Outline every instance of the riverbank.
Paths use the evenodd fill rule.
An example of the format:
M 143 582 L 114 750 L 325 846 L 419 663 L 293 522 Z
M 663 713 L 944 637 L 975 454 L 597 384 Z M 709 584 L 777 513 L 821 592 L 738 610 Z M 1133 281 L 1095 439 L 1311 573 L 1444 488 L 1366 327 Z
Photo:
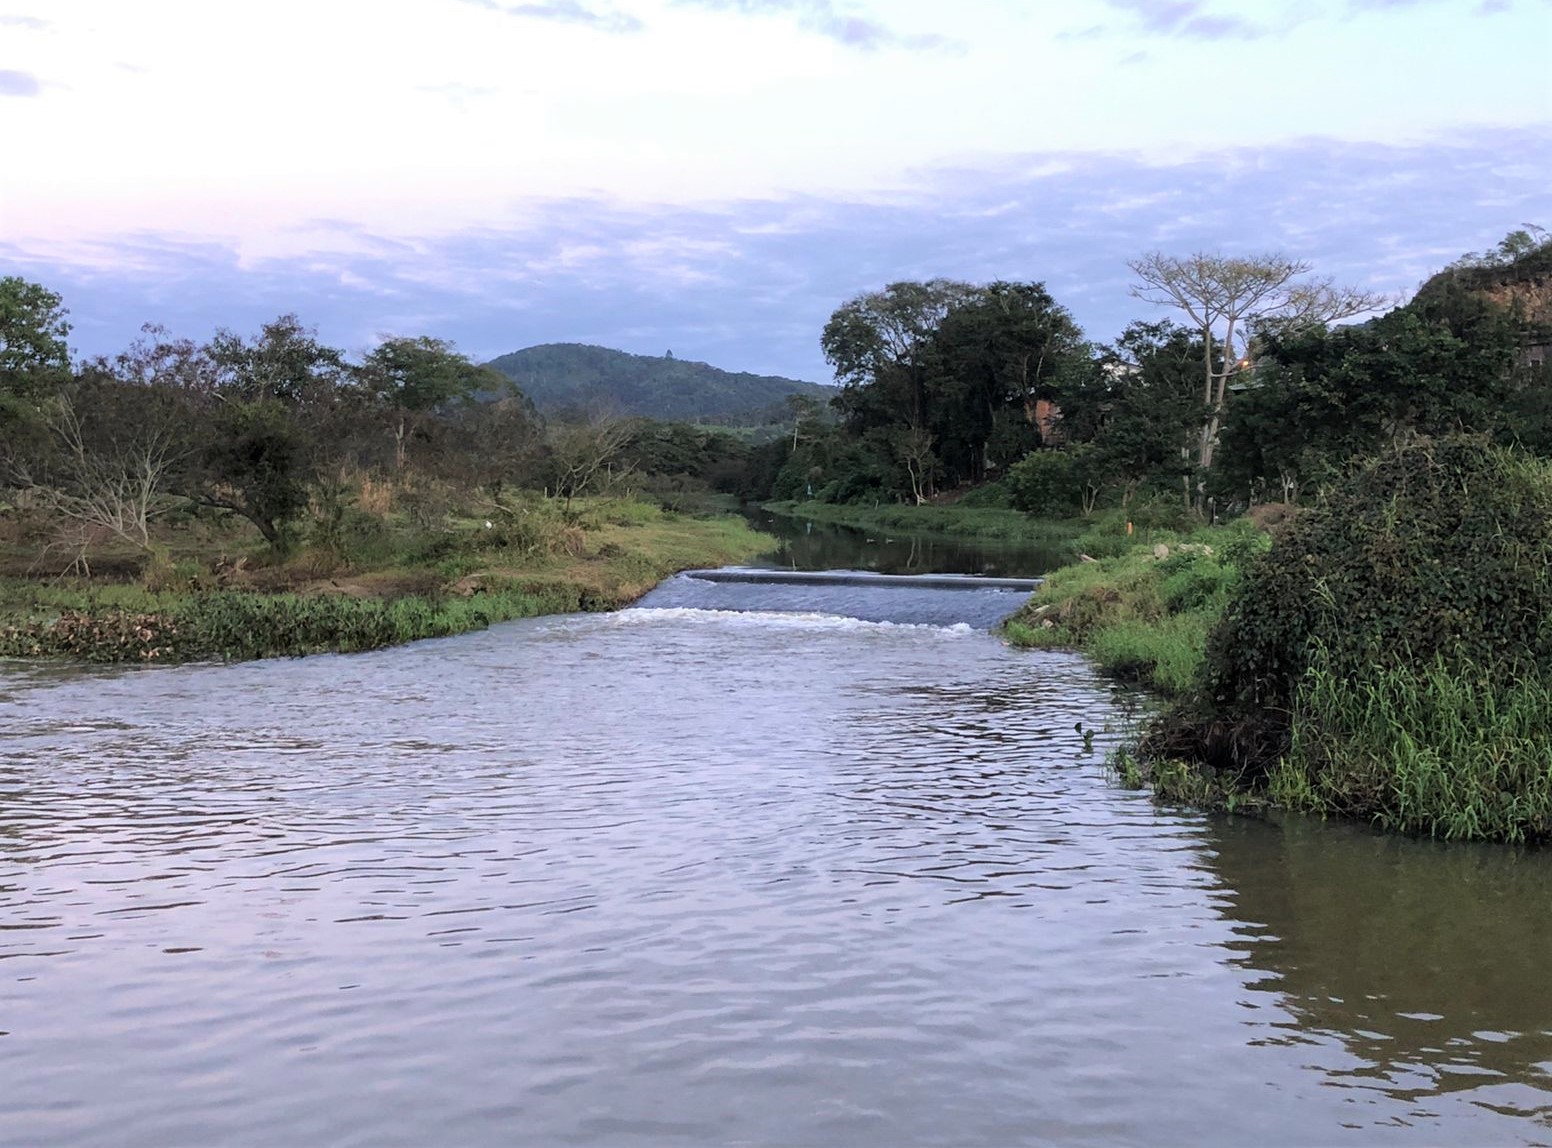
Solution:
M 1119 761 L 1124 782 L 1150 785 L 1161 798 L 1218 808 L 1274 807 L 1370 822 L 1381 829 L 1445 839 L 1525 843 L 1552 840 L 1552 623 L 1552 463 L 1468 437 L 1407 442 L 1358 467 L 1269 539 L 1245 525 L 1191 536 L 1177 546 L 1059 569 L 1006 628 L 1013 644 L 1070 646 L 1089 654 L 1106 670 L 1154 688 L 1169 702 Z
M 22 551 L 12 548 L 9 575 L 0 578 L 0 657 L 70 657 L 91 662 L 172 662 L 213 659 L 231 660 L 365 650 L 482 629 L 501 621 L 552 613 L 617 609 L 679 570 L 745 561 L 773 546 L 773 540 L 734 517 L 687 517 L 632 499 L 577 500 L 569 509 L 549 499 L 499 503 L 494 518 L 454 521 L 435 531 L 387 520 L 328 545 L 303 546 L 282 559 L 259 548 L 232 555 L 207 528 L 169 534 L 156 560 L 141 563 L 108 553 L 99 564 L 120 576 L 44 579 L 17 575 Z
M 1270 537 L 1247 522 L 1229 526 L 1205 528 L 1183 535 L 1159 531 L 1151 541 L 1133 544 L 1112 557 L 1081 560 L 1048 573 L 1030 601 L 1004 625 L 1004 634 L 1012 645 L 1032 648 L 1071 648 L 1085 653 L 1109 674 L 1144 685 L 1171 700 L 1187 696 L 1197 683 L 1209 634 L 1230 600 L 1246 559 L 1270 547 Z
M 1015 542 L 1039 547 L 1068 549 L 1075 557 L 1078 551 L 1077 541 L 1092 524 L 1082 519 L 1044 519 L 1002 507 L 971 507 L 960 505 L 909 505 L 897 504 L 873 506 L 789 500 L 762 504 L 762 509 L 783 516 L 883 532 L 892 530 L 985 540 Z

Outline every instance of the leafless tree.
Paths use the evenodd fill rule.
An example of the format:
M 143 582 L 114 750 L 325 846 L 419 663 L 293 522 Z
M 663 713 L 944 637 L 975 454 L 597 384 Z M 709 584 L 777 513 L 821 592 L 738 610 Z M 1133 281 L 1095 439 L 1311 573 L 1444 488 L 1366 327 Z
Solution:
M 177 501 L 164 489 L 172 471 L 185 453 L 172 410 L 142 411 L 139 418 L 119 418 L 109 395 L 99 388 L 85 394 L 69 391 L 53 397 L 42 413 L 53 445 L 38 471 L 23 462 L 11 476 L 61 520 L 61 543 L 74 552 L 70 568 L 87 572 L 86 551 L 94 543 L 111 536 L 148 553 L 152 552 L 151 524 Z
M 934 451 L 934 437 L 931 432 L 918 424 L 914 424 L 898 435 L 896 446 L 901 460 L 905 463 L 910 479 L 913 495 L 917 504 L 925 503 L 932 489 L 932 483 L 939 466 L 939 461 Z
M 564 498 L 568 511 L 574 498 L 600 488 L 606 489 L 625 476 L 631 468 L 618 469 L 621 453 L 634 436 L 634 426 L 626 420 L 605 416 L 585 422 L 562 424 L 551 428 L 548 436 L 556 495 Z

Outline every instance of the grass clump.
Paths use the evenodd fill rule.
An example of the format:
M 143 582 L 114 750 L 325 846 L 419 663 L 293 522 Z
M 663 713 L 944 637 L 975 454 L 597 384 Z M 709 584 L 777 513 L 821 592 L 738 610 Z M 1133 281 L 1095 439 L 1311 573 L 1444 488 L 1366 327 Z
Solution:
M 1386 829 L 1457 839 L 1541 840 L 1552 837 L 1552 681 L 1541 675 L 1510 681 L 1463 658 L 1437 656 L 1424 667 L 1377 666 L 1353 678 L 1336 675 L 1323 651 L 1300 685 L 1288 752 L 1269 772 L 1266 789 L 1273 802 L 1294 808 L 1367 817 Z

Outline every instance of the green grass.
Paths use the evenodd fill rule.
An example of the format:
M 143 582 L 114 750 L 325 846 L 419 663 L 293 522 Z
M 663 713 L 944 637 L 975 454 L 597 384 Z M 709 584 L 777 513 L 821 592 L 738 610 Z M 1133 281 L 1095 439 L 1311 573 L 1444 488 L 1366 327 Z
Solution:
M 1202 529 L 1185 537 L 1156 531 L 1150 544 L 1132 544 L 1116 556 L 1075 563 L 1050 572 L 1028 604 L 1004 626 L 1005 636 L 1015 646 L 1080 649 L 1107 671 L 1175 698 L 1188 694 L 1196 685 L 1208 634 L 1222 613 L 1237 582 L 1240 562 L 1248 551 L 1263 548 L 1266 539 L 1247 525 Z M 1157 557 L 1155 547 L 1162 545 L 1170 549 L 1166 557 Z
M 62 656 L 97 662 L 239 659 L 364 650 L 481 629 L 497 622 L 544 613 L 618 608 L 678 570 L 746 560 L 775 545 L 740 518 L 694 518 L 630 499 L 577 500 L 568 510 L 553 500 L 518 497 L 495 508 L 490 519 L 452 516 L 440 530 L 362 515 L 325 543 L 313 542 L 281 560 L 259 552 L 239 576 L 240 588 L 216 588 L 210 562 L 180 561 L 173 584 L 158 588 L 92 579 L 45 582 L 21 578 L 0 579 L 0 656 Z
M 1267 794 L 1274 803 L 1295 808 L 1365 817 L 1386 829 L 1453 839 L 1542 840 L 1552 838 L 1552 683 L 1537 674 L 1512 677 L 1457 660 L 1438 659 L 1423 668 L 1373 668 L 1355 677 L 1334 674 L 1318 659 L 1302 683 L 1294 715 L 1290 751 L 1268 777 Z
M 871 530 L 892 530 L 1024 543 L 1051 548 L 1061 547 L 1076 555 L 1075 541 L 1088 525 L 1082 520 L 1039 519 L 1008 508 L 961 505 L 883 505 L 874 507 L 806 501 L 783 501 L 764 504 L 764 509 L 781 515 Z

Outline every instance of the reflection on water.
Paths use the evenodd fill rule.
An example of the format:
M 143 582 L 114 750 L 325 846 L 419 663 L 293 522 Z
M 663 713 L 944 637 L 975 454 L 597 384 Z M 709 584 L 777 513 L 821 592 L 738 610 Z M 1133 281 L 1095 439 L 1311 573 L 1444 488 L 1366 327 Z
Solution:
M 1255 986 L 1277 994 L 1293 1020 L 1276 1039 L 1304 1046 L 1323 1042 L 1329 1053 L 1317 1062 L 1333 1085 L 1399 1102 L 1425 1122 L 1448 1094 L 1467 1093 L 1471 1103 L 1552 1126 L 1552 986 L 1545 974 L 1545 955 L 1552 950 L 1552 873 L 1547 854 L 1484 846 L 1457 846 L 1395 838 L 1359 828 L 1294 819 L 1281 829 L 1254 823 L 1215 823 L 1209 838 L 1213 868 L 1221 877 L 1242 936 L 1233 946 L 1261 976 Z
M 752 506 L 744 511 L 754 527 L 779 539 L 779 549 L 766 560 L 773 566 L 801 570 L 868 570 L 884 573 L 964 573 L 994 576 L 1034 576 L 1071 560 L 1071 551 L 1003 541 L 914 534 L 901 531 L 871 531 L 771 514 Z
M 873 623 L 821 613 L 732 612 L 681 607 L 534 620 L 371 655 L 102 672 L 0 666 L 0 1140 L 29 1144 L 511 1144 L 1518 1143 L 1547 1142 L 1552 994 L 1537 976 L 1549 939 L 1547 854 L 1433 846 L 1322 824 L 1262 825 L 1164 809 L 1107 783 L 1100 761 L 1129 719 L 1129 698 L 1069 654 L 1016 652 L 971 626 Z

